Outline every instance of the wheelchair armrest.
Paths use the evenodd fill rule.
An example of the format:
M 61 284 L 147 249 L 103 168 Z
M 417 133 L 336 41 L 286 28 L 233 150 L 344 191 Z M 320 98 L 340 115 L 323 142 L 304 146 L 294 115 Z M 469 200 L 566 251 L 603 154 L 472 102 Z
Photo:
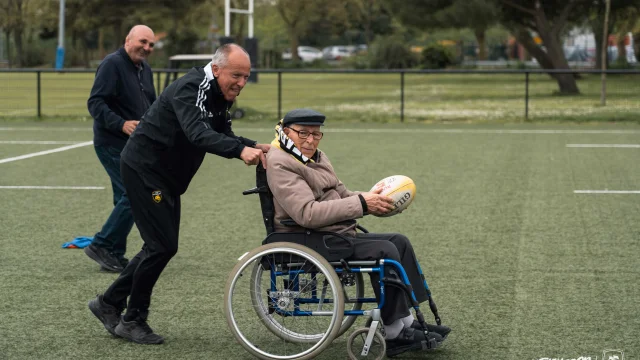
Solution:
M 354 249 L 354 244 L 352 239 L 344 236 L 342 234 L 336 233 L 331 233 L 331 237 L 338 238 L 346 242 L 348 246 L 344 247 L 329 247 L 326 242 L 328 237 L 324 236 L 323 237 L 323 242 L 326 249 L 333 250 L 341 250 Z

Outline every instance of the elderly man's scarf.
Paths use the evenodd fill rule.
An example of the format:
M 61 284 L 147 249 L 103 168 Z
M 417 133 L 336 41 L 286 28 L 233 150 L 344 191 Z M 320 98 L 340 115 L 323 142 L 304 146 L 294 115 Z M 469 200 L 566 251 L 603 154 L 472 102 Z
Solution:
M 314 162 L 314 160 L 309 158 L 302 154 L 300 150 L 296 147 L 293 141 L 285 134 L 284 130 L 283 121 L 281 120 L 276 124 L 275 131 L 275 138 L 272 142 L 271 145 L 280 149 L 288 153 L 301 162 L 306 165 L 310 162 Z

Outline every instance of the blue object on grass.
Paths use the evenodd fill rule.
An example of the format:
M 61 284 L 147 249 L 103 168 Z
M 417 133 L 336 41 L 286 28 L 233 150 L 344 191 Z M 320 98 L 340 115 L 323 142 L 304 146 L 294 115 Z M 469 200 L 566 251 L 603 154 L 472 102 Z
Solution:
M 70 242 L 67 242 L 62 245 L 62 248 L 84 248 L 90 245 L 93 240 L 93 237 L 76 237 L 75 239 Z

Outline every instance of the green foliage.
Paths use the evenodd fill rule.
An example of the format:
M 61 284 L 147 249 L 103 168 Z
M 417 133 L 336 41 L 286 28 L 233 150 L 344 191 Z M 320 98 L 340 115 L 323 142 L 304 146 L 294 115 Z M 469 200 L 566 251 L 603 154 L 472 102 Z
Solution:
M 370 67 L 376 69 L 396 69 L 411 68 L 417 65 L 417 61 L 416 56 L 412 53 L 406 44 L 407 43 L 397 36 L 391 36 L 378 39 L 372 46 L 371 49 Z
M 23 49 L 22 66 L 25 67 L 36 67 L 41 66 L 46 63 L 47 54 L 45 49 L 43 47 L 36 44 L 25 44 Z
M 173 30 L 168 33 L 166 44 L 165 47 L 167 55 L 186 54 L 193 53 L 199 39 L 198 34 L 191 29 L 187 28 L 178 31 Z
M 316 59 L 311 62 L 293 61 L 281 61 L 279 67 L 285 69 L 322 69 L 331 68 L 327 61 L 323 59 Z
M 363 54 L 359 54 L 348 57 L 344 60 L 344 67 L 354 69 L 366 69 L 370 68 L 370 62 L 371 64 L 370 55 L 367 53 Z
M 450 48 L 437 44 L 433 44 L 426 47 L 421 53 L 421 67 L 425 69 L 443 69 L 449 66 L 454 64 L 456 58 Z

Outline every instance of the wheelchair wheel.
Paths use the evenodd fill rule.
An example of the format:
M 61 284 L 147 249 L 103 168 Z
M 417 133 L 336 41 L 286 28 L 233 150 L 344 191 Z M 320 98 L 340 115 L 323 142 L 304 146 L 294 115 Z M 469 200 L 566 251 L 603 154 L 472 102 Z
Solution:
M 360 328 L 353 332 L 349 337 L 347 341 L 347 350 L 350 360 L 357 360 L 363 359 L 372 360 L 382 360 L 386 353 L 386 343 L 382 334 L 376 330 L 369 349 L 367 355 L 361 355 L 369 330 L 369 328 Z
M 251 354 L 262 359 L 307 359 L 315 357 L 323 351 L 336 336 L 342 323 L 344 311 L 344 300 L 340 280 L 331 266 L 323 257 L 307 247 L 292 243 L 279 242 L 262 246 L 244 255 L 231 272 L 226 285 L 225 296 L 225 315 L 231 331 L 243 347 Z M 264 326 L 270 331 L 265 331 Z
M 361 310 L 363 305 L 362 303 L 351 303 L 347 302 L 347 296 L 349 299 L 364 298 L 364 286 L 362 273 L 352 273 L 353 277 L 353 283 L 346 285 L 344 281 L 342 282 L 345 298 L 345 310 Z M 356 320 L 358 316 L 353 315 L 351 316 L 344 316 L 340 329 L 336 337 L 338 337 L 345 333 L 353 324 Z

